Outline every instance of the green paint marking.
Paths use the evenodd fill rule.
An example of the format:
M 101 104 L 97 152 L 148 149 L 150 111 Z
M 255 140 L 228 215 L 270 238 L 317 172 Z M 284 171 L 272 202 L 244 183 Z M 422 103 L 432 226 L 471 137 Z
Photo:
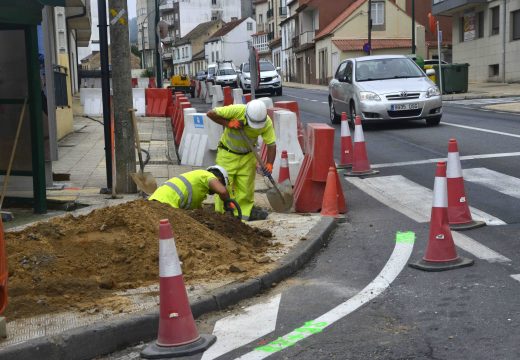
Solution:
M 321 332 L 328 324 L 324 322 L 309 321 L 304 323 L 304 325 L 296 329 L 290 333 L 284 336 L 277 339 L 266 345 L 259 347 L 255 348 L 256 351 L 260 351 L 264 352 L 271 353 L 277 352 L 294 345 L 295 343 L 309 335 Z
M 405 232 L 398 232 L 397 231 L 395 241 L 396 239 L 396 243 L 403 243 L 414 244 L 415 240 L 415 233 L 411 231 L 407 231 Z

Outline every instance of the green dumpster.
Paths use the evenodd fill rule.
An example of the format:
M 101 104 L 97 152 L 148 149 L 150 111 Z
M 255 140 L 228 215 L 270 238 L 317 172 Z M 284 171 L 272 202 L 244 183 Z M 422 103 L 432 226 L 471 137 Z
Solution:
M 468 91 L 468 70 L 469 64 L 464 63 L 462 64 L 444 64 L 441 66 L 442 72 L 442 94 L 453 93 L 464 93 Z M 438 65 L 433 65 L 436 75 L 436 84 L 440 87 L 439 81 L 440 81 Z

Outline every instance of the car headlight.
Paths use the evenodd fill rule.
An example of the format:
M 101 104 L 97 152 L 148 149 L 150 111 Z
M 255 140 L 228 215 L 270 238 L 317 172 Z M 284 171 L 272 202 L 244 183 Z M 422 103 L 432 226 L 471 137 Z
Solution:
M 250 80 L 250 76 L 246 76 L 248 75 L 244 76 L 244 80 Z
M 381 101 L 381 98 L 375 93 L 371 92 L 361 91 L 360 94 L 360 100 L 363 101 Z
M 426 92 L 426 97 L 429 98 L 435 96 L 439 96 L 440 94 L 439 88 L 436 86 L 435 86 L 428 88 L 428 90 Z

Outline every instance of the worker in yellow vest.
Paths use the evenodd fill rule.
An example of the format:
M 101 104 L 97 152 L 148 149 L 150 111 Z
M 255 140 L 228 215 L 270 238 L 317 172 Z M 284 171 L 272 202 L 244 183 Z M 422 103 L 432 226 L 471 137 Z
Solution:
M 217 194 L 222 202 L 226 202 L 226 210 L 233 205 L 226 187 L 229 181 L 227 172 L 222 166 L 215 165 L 209 167 L 205 170 L 196 170 L 184 173 L 167 181 L 154 192 L 149 198 L 149 200 L 155 200 L 169 205 L 175 208 L 190 209 L 200 208 L 208 194 Z
M 267 146 L 267 159 L 265 167 L 261 169 L 264 175 L 271 174 L 276 154 L 276 137 L 272 121 L 268 116 L 265 104 L 259 100 L 252 100 L 246 105 L 240 104 L 217 107 L 209 111 L 207 115 L 211 120 L 225 127 L 218 146 L 216 160 L 217 164 L 227 169 L 230 183 L 228 188 L 241 208 L 243 220 L 255 220 L 265 218 L 268 213 L 257 211 L 253 213 L 256 164 L 256 158 L 250 149 L 240 130 L 244 132 L 250 143 L 256 146 L 258 136 L 262 136 L 264 142 Z M 222 213 L 225 209 L 223 202 L 215 199 L 215 211 Z

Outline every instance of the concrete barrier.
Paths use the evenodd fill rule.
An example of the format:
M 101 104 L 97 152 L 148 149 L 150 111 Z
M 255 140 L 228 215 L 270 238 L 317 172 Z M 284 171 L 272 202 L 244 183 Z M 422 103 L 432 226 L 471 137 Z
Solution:
M 213 92 L 212 94 L 213 88 L 212 83 L 206 82 L 206 90 L 205 99 L 205 103 L 210 104 L 212 103 L 212 98 Z
M 199 84 L 201 85 L 201 89 L 199 97 L 201 99 L 205 99 L 206 97 L 207 90 L 207 86 L 206 81 L 203 81 Z
M 274 119 L 273 119 L 276 136 L 277 154 L 273 166 L 273 178 L 278 179 L 282 151 L 286 150 L 288 154 L 290 178 L 293 184 L 300 170 L 304 157 L 301 147 L 298 140 L 297 118 L 295 113 L 287 110 L 278 110 L 274 112 Z
M 256 100 L 258 100 L 263 101 L 267 109 L 272 108 L 273 106 L 273 102 L 271 98 L 267 97 L 261 97 Z
M 139 78 L 137 79 L 138 83 L 138 88 L 147 88 L 149 83 L 149 78 L 147 77 L 145 78 Z
M 233 103 L 236 104 L 244 104 L 243 91 L 241 88 L 236 88 L 238 89 L 233 89 Z
M 187 133 L 192 132 L 192 130 L 187 130 L 186 126 L 193 126 L 193 120 L 189 125 L 187 121 L 187 115 L 190 114 L 196 113 L 196 109 L 191 107 L 183 110 L 184 114 L 184 122 L 185 128 L 182 134 L 180 142 L 178 149 L 178 154 L 182 154 L 184 148 L 184 144 L 186 140 L 186 137 Z
M 145 96 L 145 89 L 143 88 L 133 88 L 132 90 L 133 102 L 133 106 L 135 110 L 136 108 L 136 115 L 139 116 L 145 116 L 146 107 Z
M 213 86 L 212 87 L 212 108 L 223 106 L 224 96 L 222 88 L 220 85 L 215 85 Z
M 202 166 L 208 166 L 214 163 L 216 155 L 216 153 L 211 151 L 208 146 L 209 137 L 211 130 L 209 126 L 213 122 L 203 113 L 187 113 L 186 118 L 184 140 L 181 155 L 181 165 Z
M 88 116 L 102 116 L 103 114 L 102 97 L 101 88 L 94 88 L 90 89 L 86 88 L 82 88 L 80 91 L 80 103 L 83 92 L 83 113 Z

